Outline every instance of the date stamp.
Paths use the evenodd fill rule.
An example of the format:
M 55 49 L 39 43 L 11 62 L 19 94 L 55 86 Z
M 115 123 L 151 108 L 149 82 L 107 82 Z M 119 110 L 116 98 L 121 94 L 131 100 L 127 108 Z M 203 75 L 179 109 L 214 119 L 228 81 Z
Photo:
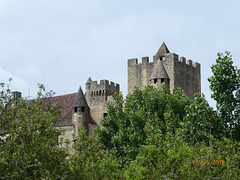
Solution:
M 225 165 L 226 164 L 225 160 L 192 160 L 193 165 Z

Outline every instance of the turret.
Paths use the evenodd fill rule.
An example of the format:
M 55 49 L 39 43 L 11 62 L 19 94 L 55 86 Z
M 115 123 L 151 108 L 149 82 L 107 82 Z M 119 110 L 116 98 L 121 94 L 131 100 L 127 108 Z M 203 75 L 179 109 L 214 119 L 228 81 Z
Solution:
M 86 85 L 86 91 L 90 90 L 91 83 L 92 81 L 91 77 L 89 77 L 85 85 Z
M 86 100 L 81 88 L 82 87 L 80 87 L 77 95 L 74 102 L 73 107 L 73 122 L 75 126 L 75 134 L 78 134 L 78 129 L 81 125 L 82 126 L 87 130 L 87 133 L 89 128 L 90 110 Z
M 168 75 L 163 65 L 162 59 L 161 61 L 159 57 L 159 59 L 155 65 L 154 70 L 153 68 L 153 72 L 150 78 L 150 84 L 158 89 L 160 89 L 164 84 L 169 90 L 170 86 L 170 80 Z
M 91 90 L 91 86 L 92 80 L 90 76 L 85 84 L 86 90 L 86 91 L 85 95 L 87 103 L 88 103 L 88 106 L 90 104 Z

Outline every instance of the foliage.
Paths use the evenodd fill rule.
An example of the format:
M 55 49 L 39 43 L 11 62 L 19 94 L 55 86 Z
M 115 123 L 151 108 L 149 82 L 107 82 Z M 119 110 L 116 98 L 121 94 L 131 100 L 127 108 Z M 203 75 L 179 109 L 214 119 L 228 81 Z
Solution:
M 74 179 L 119 179 L 121 176 L 120 169 L 119 171 L 118 166 L 114 158 L 111 154 L 111 153 L 106 152 L 103 148 L 103 146 L 99 139 L 98 135 L 96 134 L 89 136 L 87 135 L 86 130 L 82 127 L 80 127 L 78 136 L 75 140 L 75 144 L 74 149 L 75 149 L 75 153 L 70 160 L 71 168 L 71 175 L 67 178 Z
M 209 146 L 204 143 L 197 143 L 194 145 L 185 142 L 182 138 L 181 132 L 180 131 L 174 135 L 172 133 L 168 132 L 164 138 L 156 134 L 151 137 L 155 140 L 151 145 L 143 145 L 140 149 L 140 151 L 135 160 L 130 163 L 130 165 L 125 168 L 124 175 L 126 179 L 209 179 L 213 178 L 218 179 L 236 179 L 240 174 L 239 167 L 240 151 L 240 143 L 237 143 L 225 138 L 224 141 L 213 140 L 212 146 Z
M 181 90 L 177 90 L 172 96 L 166 88 L 159 90 L 156 89 L 151 86 L 147 86 L 144 90 L 135 89 L 133 94 L 128 96 L 124 105 L 122 94 L 115 94 L 114 99 L 116 101 L 108 103 L 108 115 L 107 119 L 100 122 L 103 127 L 99 132 L 100 137 L 106 149 L 113 150 L 115 155 L 121 167 L 127 162 L 134 160 L 138 153 L 140 146 L 148 143 L 147 140 L 148 134 L 155 130 L 163 135 L 167 132 L 170 131 L 174 132 L 180 125 L 180 123 L 185 115 L 184 108 L 192 102 L 188 98 Z M 147 123 L 149 127 L 146 127 Z
M 222 121 L 223 121 L 224 129 L 226 129 L 226 137 L 237 140 L 240 140 L 240 71 L 237 67 L 233 65 L 232 56 L 229 52 L 225 52 L 225 54 L 221 53 L 218 53 L 218 57 L 216 60 L 216 64 L 211 67 L 213 74 L 214 75 L 207 80 L 210 82 L 210 89 L 213 91 L 212 98 L 216 100 L 217 104 L 217 108 L 219 111 Z
M 59 120 L 59 116 L 61 112 L 57 106 L 52 106 L 48 100 L 48 98 L 52 96 L 53 92 L 46 92 L 44 85 L 39 85 L 39 90 L 37 99 L 31 100 L 27 100 L 23 98 L 19 99 L 14 99 L 8 85 L 5 90 L 5 85 L 1 83 L 3 89 L 0 93 L 0 172 L 0 177 L 4 179 L 30 179 L 47 178 L 60 179 L 65 176 L 68 168 L 65 159 L 68 154 L 66 149 L 58 147 L 59 143 L 55 139 L 63 132 L 53 127 L 55 123 Z
M 185 108 L 186 114 L 186 115 L 183 122 L 181 130 L 183 131 L 183 137 L 185 141 L 190 142 L 194 144 L 198 142 L 204 142 L 207 144 L 211 144 L 211 136 L 212 136 L 217 139 L 218 139 L 222 138 L 223 130 L 223 123 L 219 117 L 218 116 L 216 111 L 214 111 L 212 107 L 210 107 L 203 94 L 196 94 L 194 99 L 194 103 L 193 103 Z
M 75 154 L 70 155 L 66 149 L 59 146 L 62 142 L 57 142 L 56 138 L 63 132 L 53 127 L 59 119 L 60 111 L 58 106 L 52 106 L 48 100 L 54 92 L 46 92 L 45 87 L 39 84 L 38 99 L 28 101 L 24 99 L 13 99 L 8 84 L 6 90 L 4 83 L 0 84 L 3 88 L 0 94 L 0 179 L 235 179 L 240 176 L 240 80 L 240 71 L 234 66 L 230 53 L 226 52 L 226 55 L 218 54 L 217 64 L 212 66 L 213 76 L 209 78 L 210 88 L 213 92 L 212 96 L 217 102 L 217 111 L 210 107 L 203 94 L 196 94 L 192 102 L 179 88 L 173 95 L 165 88 L 158 90 L 149 86 L 142 90 L 136 88 L 133 94 L 127 96 L 125 102 L 121 93 L 114 95 L 114 101 L 108 103 L 108 117 L 101 121 L 101 126 L 96 128 L 94 136 L 87 136 L 86 132 L 81 126 L 74 140 L 74 147 Z

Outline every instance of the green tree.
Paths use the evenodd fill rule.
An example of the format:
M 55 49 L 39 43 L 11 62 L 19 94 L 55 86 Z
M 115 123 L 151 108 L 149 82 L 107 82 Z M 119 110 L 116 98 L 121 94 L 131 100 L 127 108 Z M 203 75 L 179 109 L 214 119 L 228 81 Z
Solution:
M 216 111 L 214 111 L 212 107 L 210 107 L 203 94 L 196 94 L 194 99 L 194 103 L 193 103 L 185 108 L 186 114 L 181 128 L 183 132 L 183 137 L 185 141 L 190 142 L 194 144 L 198 142 L 204 142 L 211 145 L 211 141 L 212 137 L 218 139 L 222 138 L 223 130 L 221 119 L 222 118 L 219 118 Z
M 0 93 L 0 177 L 4 179 L 60 179 L 65 177 L 68 170 L 68 166 L 66 162 L 66 158 L 68 155 L 67 149 L 59 148 L 57 138 L 57 137 L 63 132 L 53 127 L 55 123 L 59 120 L 59 116 L 61 112 L 58 106 L 52 106 L 48 100 L 53 94 L 53 92 L 46 92 L 44 85 L 39 85 L 38 98 L 31 100 L 27 100 L 23 98 L 19 99 L 13 99 L 11 90 L 2 83 L 1 84 L 3 89 Z
M 216 60 L 216 64 L 211 67 L 213 74 L 208 80 L 210 83 L 210 89 L 213 93 L 211 97 L 216 100 L 217 104 L 217 108 L 219 112 L 221 118 L 223 122 L 224 129 L 227 130 L 225 135 L 229 138 L 237 140 L 240 140 L 240 71 L 237 67 L 233 65 L 232 55 L 228 52 L 225 52 L 225 54 L 221 53 L 218 53 L 218 57 Z
M 86 130 L 82 127 L 80 127 L 78 133 L 79 131 L 79 133 L 75 140 L 74 151 L 75 149 L 75 154 L 71 157 L 70 161 L 71 165 L 71 175 L 67 177 L 69 178 L 67 179 L 118 179 L 122 176 L 119 169 L 115 159 L 112 154 L 104 150 L 103 145 L 100 141 L 99 136 L 96 134 L 89 136 L 87 135 Z
M 115 94 L 114 99 L 116 101 L 108 103 L 108 116 L 106 120 L 102 120 L 100 124 L 104 127 L 99 132 L 100 137 L 106 149 L 110 149 L 114 151 L 114 155 L 118 160 L 120 165 L 123 166 L 127 162 L 134 160 L 138 153 L 140 146 L 149 143 L 147 138 L 149 134 L 155 131 L 163 135 L 169 131 L 175 132 L 175 131 L 179 126 L 185 115 L 185 107 L 191 103 L 190 99 L 179 90 L 177 90 L 172 96 L 166 88 L 158 90 L 149 85 L 143 90 L 135 89 L 133 94 L 127 96 L 125 104 L 121 94 Z
M 183 135 L 181 131 L 178 131 L 174 134 L 167 132 L 164 138 L 159 133 L 154 133 L 148 138 L 152 139 L 152 144 L 145 145 L 141 146 L 135 160 L 130 162 L 129 166 L 125 167 L 123 172 L 126 179 L 237 179 L 240 175 L 240 160 L 239 162 L 240 154 L 240 143 L 227 139 L 221 140 L 213 139 L 212 146 L 206 145 L 205 142 L 193 144 L 185 142 L 182 137 Z

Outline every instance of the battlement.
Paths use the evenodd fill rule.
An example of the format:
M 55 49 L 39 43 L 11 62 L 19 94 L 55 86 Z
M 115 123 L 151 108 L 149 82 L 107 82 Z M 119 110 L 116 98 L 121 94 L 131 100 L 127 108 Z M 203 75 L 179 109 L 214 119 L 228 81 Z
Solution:
M 185 64 L 191 66 L 195 68 L 200 68 L 200 64 L 197 62 L 193 62 L 192 60 L 188 59 L 186 61 L 186 58 L 182 56 L 181 55 L 179 59 L 179 55 L 174 53 L 167 53 L 165 56 L 161 57 L 163 61 L 164 60 L 168 61 L 170 60 L 174 60 L 176 62 L 182 62 L 180 63 Z M 138 62 L 138 58 L 136 58 L 128 59 L 128 66 L 139 65 L 146 64 L 154 62 L 155 64 L 155 58 L 156 60 L 157 56 L 153 56 L 153 61 L 151 62 L 149 62 L 149 58 L 147 55 L 146 57 L 142 57 L 142 63 Z
M 104 79 L 105 80 L 100 80 L 100 83 L 99 83 L 96 81 L 88 81 L 86 84 L 87 88 L 86 89 L 86 93 L 90 93 L 90 97 L 93 98 L 98 98 L 102 97 L 106 100 L 107 100 L 107 96 L 112 95 L 117 92 L 119 92 L 120 86 L 120 85 L 111 81 Z
M 143 57 L 142 58 L 142 62 L 140 63 L 138 63 L 138 58 L 136 58 L 128 59 L 128 65 L 130 66 L 134 65 L 138 65 L 145 64 L 145 65 L 149 63 L 149 57 L 147 56 Z
M 92 81 L 90 84 L 92 88 L 97 88 L 95 89 L 102 88 L 118 88 L 119 90 L 119 86 L 120 87 L 118 83 L 115 83 L 111 81 L 109 83 L 109 80 L 103 79 L 105 80 L 100 80 L 100 83 L 97 82 L 99 81 Z
M 128 59 L 128 65 L 137 65 L 138 63 L 138 59 L 136 58 L 131 58 L 133 59 Z
M 184 58 L 186 57 L 180 56 L 180 57 L 179 59 L 179 55 L 174 53 L 169 53 L 168 55 L 167 53 L 166 60 L 168 59 L 172 59 L 176 62 L 181 62 L 183 64 L 194 67 L 195 68 L 200 68 L 200 64 L 197 62 L 193 62 L 192 60 L 188 59 Z

